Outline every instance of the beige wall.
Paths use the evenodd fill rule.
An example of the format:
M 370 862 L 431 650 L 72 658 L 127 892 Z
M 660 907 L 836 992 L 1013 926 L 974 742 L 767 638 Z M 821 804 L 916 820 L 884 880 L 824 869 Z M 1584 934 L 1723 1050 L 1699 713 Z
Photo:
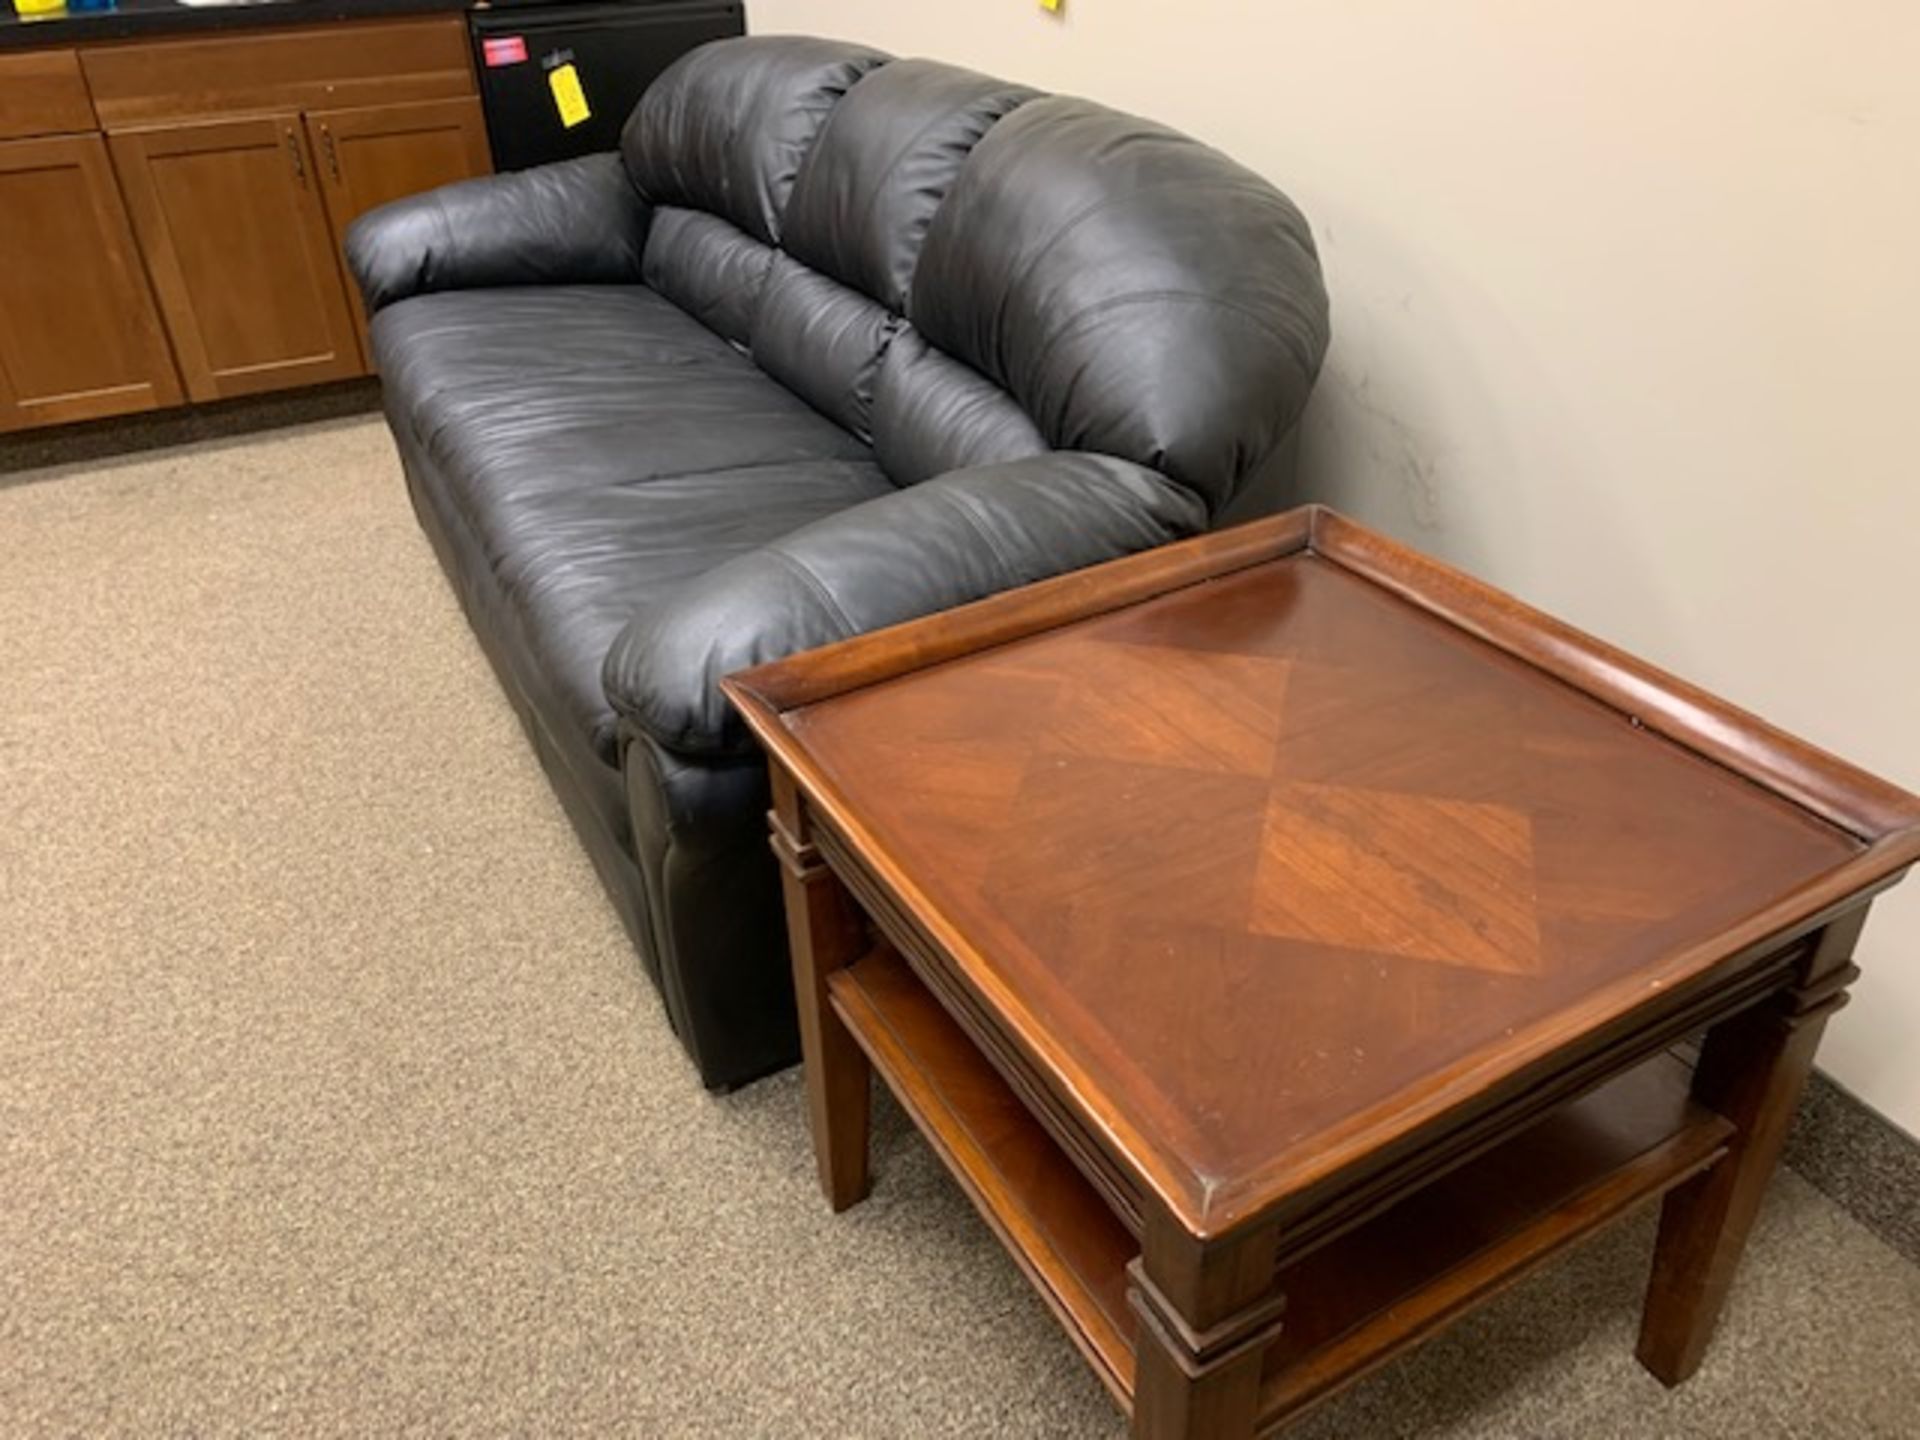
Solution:
M 1312 217 L 1330 276 L 1336 340 L 1306 428 L 1305 492 L 1388 528 L 1900 782 L 1920 789 L 1920 441 L 1920 5 L 1910 0 L 1707 0 L 1545 4 L 1521 0 L 1075 0 L 1058 20 L 1029 0 L 751 0 L 754 29 L 840 35 L 1089 95 L 1176 125 L 1219 145 L 1280 183 Z M 1823 1052 L 1827 1070 L 1909 1130 L 1920 1132 L 1920 878 L 1882 902 L 1863 949 L 1865 977 Z

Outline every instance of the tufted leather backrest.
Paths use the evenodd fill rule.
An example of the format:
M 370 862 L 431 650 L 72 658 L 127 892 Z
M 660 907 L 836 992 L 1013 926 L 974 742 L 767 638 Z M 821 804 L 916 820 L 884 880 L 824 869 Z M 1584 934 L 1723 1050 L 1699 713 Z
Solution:
M 770 375 L 868 443 L 897 484 L 1061 448 L 1104 452 L 1159 468 L 1199 493 L 1216 514 L 1296 422 L 1327 344 L 1327 304 L 1310 232 L 1299 212 L 1267 182 L 1195 140 L 1081 100 L 1054 96 L 928 60 L 892 60 L 867 48 L 794 36 L 718 41 L 692 53 L 655 82 L 627 124 L 621 148 L 634 183 L 657 208 L 642 267 L 646 282 L 749 352 Z

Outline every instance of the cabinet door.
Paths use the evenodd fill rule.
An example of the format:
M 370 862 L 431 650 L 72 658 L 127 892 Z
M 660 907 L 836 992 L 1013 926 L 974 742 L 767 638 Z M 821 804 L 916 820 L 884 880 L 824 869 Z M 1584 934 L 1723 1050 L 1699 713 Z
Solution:
M 388 202 L 463 179 L 491 173 L 491 163 L 483 115 L 478 99 L 465 98 L 309 112 L 306 118 L 310 140 L 320 162 L 327 209 L 337 246 L 344 252 L 345 231 L 358 216 Z M 352 313 L 364 341 L 364 313 L 355 294 Z
M 339 379 L 365 373 L 309 147 L 297 113 L 256 118 L 115 132 L 109 136 L 114 161 L 189 391 L 199 401 Z
M 0 429 L 14 429 L 131 412 L 181 403 L 181 390 L 101 138 L 94 134 L 0 143 Z
M 477 99 L 461 98 L 308 112 L 307 125 L 320 159 L 329 217 L 337 239 L 343 239 L 346 229 L 361 213 L 394 200 L 459 180 L 490 173 L 491 165 L 482 110 Z

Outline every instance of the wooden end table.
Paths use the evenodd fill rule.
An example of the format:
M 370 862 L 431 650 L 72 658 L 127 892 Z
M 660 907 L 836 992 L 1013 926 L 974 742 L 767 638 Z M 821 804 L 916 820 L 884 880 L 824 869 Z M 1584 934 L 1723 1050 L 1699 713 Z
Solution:
M 836 1210 L 865 1195 L 870 1072 L 877 1069 L 1125 1409 L 1136 1437 L 1246 1437 L 1269 1432 L 1640 1202 L 1666 1196 L 1638 1354 L 1660 1380 L 1678 1384 L 1699 1365 L 1828 1017 L 1843 1004 L 1870 899 L 1920 858 L 1920 801 L 1328 510 L 1312 508 L 1066 577 L 735 676 L 726 688 L 770 753 L 815 1144 L 823 1187 Z M 1704 1036 L 1695 1068 L 1671 1052 Z

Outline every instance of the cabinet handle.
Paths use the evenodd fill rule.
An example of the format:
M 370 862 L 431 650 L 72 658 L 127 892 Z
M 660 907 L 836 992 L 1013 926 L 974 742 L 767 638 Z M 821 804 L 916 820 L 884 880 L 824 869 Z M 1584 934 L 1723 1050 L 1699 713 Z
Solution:
M 329 175 L 336 184 L 340 183 L 341 175 L 335 140 L 329 127 L 321 125 L 322 146 Z
M 290 128 L 285 131 L 285 139 L 296 178 L 304 185 L 306 178 L 305 164 L 297 133 Z

